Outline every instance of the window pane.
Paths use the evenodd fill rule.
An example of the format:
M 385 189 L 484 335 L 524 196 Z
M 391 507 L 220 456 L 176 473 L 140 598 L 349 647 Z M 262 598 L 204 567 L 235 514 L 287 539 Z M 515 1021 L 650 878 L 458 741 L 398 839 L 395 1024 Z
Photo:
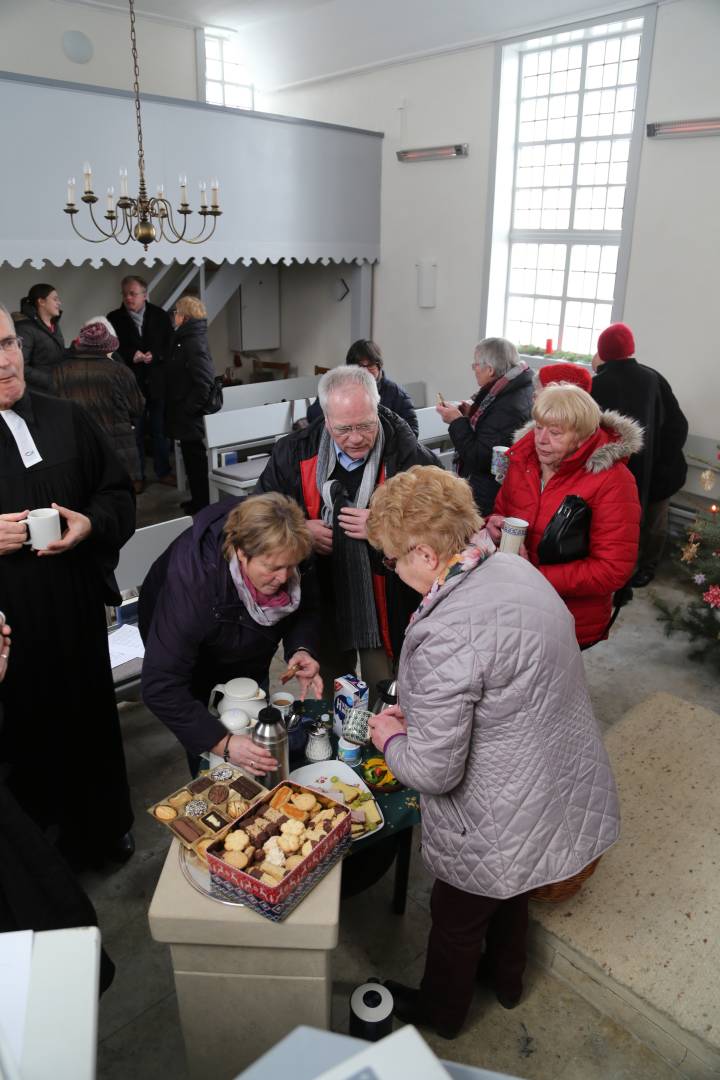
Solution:
M 207 59 L 206 62 L 206 77 L 211 80 L 222 80 L 222 63 L 218 60 Z
M 221 83 L 206 81 L 206 101 L 212 104 L 219 105 L 223 105 L 223 88 Z
M 206 59 L 220 59 L 220 43 L 219 39 L 205 35 L 205 53 Z
M 251 88 L 226 84 L 225 89 L 225 105 L 232 107 L 246 109 L 252 109 L 252 93 Z

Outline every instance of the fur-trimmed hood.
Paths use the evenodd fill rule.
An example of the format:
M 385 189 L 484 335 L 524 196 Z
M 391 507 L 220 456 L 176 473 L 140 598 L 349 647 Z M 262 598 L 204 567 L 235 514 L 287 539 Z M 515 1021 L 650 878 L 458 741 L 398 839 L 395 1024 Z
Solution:
M 606 439 L 589 453 L 584 465 L 584 470 L 595 475 L 609 469 L 618 462 L 626 461 L 632 454 L 638 453 L 642 450 L 644 441 L 644 429 L 637 421 L 614 410 L 604 410 L 601 416 L 600 431 L 605 433 Z M 514 434 L 514 447 L 534 430 L 535 422 L 531 420 Z M 581 452 L 582 446 L 575 453 Z

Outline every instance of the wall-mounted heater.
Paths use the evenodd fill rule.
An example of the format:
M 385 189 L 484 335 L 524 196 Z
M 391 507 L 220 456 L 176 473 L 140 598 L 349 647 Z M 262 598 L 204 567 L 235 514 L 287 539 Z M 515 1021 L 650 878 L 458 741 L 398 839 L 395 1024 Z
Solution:
M 647 124 L 646 133 L 648 138 L 659 137 L 693 137 L 715 135 L 720 135 L 720 118 L 708 118 L 710 119 L 687 120 L 651 123 Z
M 433 147 L 415 149 L 397 150 L 396 155 L 399 162 L 414 162 L 445 159 L 466 158 L 469 154 L 469 143 L 459 143 Z

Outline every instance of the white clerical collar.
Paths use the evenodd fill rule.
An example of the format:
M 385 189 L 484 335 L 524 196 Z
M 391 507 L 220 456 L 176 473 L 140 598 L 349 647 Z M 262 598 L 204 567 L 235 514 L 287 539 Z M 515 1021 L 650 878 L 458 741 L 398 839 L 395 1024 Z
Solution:
M 0 415 L 5 422 L 17 446 L 22 462 L 27 469 L 43 460 L 40 454 L 24 419 L 11 409 L 0 410 Z

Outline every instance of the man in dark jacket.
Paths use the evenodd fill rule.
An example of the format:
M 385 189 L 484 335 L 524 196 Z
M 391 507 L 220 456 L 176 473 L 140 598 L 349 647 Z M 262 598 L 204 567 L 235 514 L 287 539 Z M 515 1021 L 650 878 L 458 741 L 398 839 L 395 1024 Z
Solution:
M 321 378 L 318 390 L 324 417 L 278 442 L 256 488 L 258 492 L 279 491 L 296 499 L 308 517 L 316 551 L 323 612 L 323 635 L 319 657 L 322 677 L 327 689 L 335 677 L 355 670 L 359 651 L 363 678 L 373 689 L 379 680 L 391 677 L 410 613 L 417 605 L 417 597 L 393 574 L 387 575 L 367 542 L 365 529 L 369 500 L 375 488 L 386 479 L 415 465 L 438 464 L 434 455 L 419 444 L 406 422 L 380 404 L 376 379 L 360 366 L 353 365 L 333 369 Z
M 124 361 L 135 375 L 146 402 L 146 409 L 136 428 L 136 433 L 142 473 L 135 485 L 137 493 L 141 493 L 145 487 L 145 434 L 148 429 L 152 438 L 155 473 L 159 482 L 174 487 L 176 482 L 171 470 L 168 441 L 164 432 L 164 401 L 165 385 L 164 367 L 173 330 L 168 313 L 147 300 L 147 283 L 140 277 L 131 274 L 121 281 L 123 305 L 107 314 L 119 341 L 119 351 Z
M 615 410 L 633 418 L 644 426 L 644 445 L 642 451 L 631 456 L 628 465 L 636 480 L 643 514 L 638 565 L 630 584 L 637 587 L 646 586 L 653 579 L 666 540 L 670 497 L 683 487 L 688 469 L 682 450 L 688 434 L 688 423 L 666 379 L 654 369 L 640 363 L 634 358 L 635 344 L 631 329 L 623 323 L 616 323 L 605 329 L 598 339 L 598 351 L 592 362 L 597 375 L 593 378 L 592 395 L 601 408 Z
M 381 406 L 394 412 L 408 423 L 416 437 L 419 433 L 419 426 L 412 400 L 404 389 L 385 375 L 380 347 L 373 341 L 361 339 L 352 344 L 346 356 L 346 364 L 363 367 L 376 379 Z M 307 421 L 311 422 L 322 417 L 321 403 L 317 400 L 307 409 Z
M 521 361 L 514 345 L 504 338 L 486 338 L 476 346 L 472 368 L 480 389 L 471 401 L 458 406 L 444 402 L 437 404 L 437 411 L 449 425 L 448 433 L 457 453 L 456 461 L 458 474 L 469 481 L 477 504 L 482 514 L 490 514 L 500 486 L 491 471 L 493 446 L 512 446 L 514 433 L 530 418 L 534 391 L 532 373 L 525 362 Z

